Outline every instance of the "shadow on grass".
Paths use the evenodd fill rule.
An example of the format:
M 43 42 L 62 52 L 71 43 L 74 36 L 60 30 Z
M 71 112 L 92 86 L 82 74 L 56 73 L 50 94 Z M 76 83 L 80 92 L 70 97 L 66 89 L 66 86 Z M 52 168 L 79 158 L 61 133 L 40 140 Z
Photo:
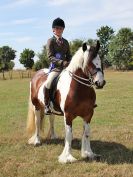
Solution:
M 105 162 L 109 164 L 120 164 L 124 163 L 133 164 L 133 151 L 129 149 L 125 146 L 121 144 L 114 142 L 96 141 L 91 141 L 91 146 L 94 153 L 99 154 L 101 155 L 101 159 L 100 162 Z M 42 142 L 48 145 L 51 144 L 60 144 L 64 146 L 64 139 L 59 139 L 61 138 L 54 140 L 45 140 Z M 72 149 L 75 149 L 80 150 L 81 148 L 81 140 L 79 139 L 73 139 L 72 144 Z

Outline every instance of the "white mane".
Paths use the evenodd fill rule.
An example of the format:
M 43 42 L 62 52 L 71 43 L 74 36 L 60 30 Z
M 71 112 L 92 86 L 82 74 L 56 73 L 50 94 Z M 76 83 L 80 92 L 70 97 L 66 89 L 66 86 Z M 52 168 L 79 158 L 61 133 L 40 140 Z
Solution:
M 76 52 L 72 58 L 70 63 L 68 67 L 66 69 L 72 72 L 74 72 L 79 68 L 81 68 L 84 72 L 84 69 L 88 61 L 88 57 L 89 51 L 90 46 L 87 46 L 87 49 L 84 53 L 81 46 L 77 52 Z

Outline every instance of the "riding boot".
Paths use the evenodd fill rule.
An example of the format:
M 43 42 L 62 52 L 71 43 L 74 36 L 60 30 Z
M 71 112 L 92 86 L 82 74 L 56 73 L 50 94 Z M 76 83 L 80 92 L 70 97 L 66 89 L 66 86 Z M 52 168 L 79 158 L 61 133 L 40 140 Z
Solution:
M 44 96 L 45 110 L 44 111 L 46 115 L 48 115 L 52 113 L 50 107 L 50 103 L 49 90 L 48 88 L 44 87 Z

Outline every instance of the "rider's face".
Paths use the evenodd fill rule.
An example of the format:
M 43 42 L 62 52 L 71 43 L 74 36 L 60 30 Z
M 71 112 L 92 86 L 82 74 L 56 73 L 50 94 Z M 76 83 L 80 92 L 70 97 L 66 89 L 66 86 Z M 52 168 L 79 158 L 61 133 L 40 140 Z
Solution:
M 58 36 L 61 37 L 63 33 L 64 29 L 63 27 L 57 27 L 53 28 L 53 33 Z

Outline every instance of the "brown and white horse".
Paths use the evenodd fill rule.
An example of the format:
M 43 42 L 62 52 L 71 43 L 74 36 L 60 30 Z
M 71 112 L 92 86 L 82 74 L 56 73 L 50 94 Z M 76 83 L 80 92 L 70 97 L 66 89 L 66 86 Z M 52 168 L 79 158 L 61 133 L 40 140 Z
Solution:
M 94 107 L 96 99 L 95 89 L 92 86 L 94 82 L 97 87 L 101 88 L 105 85 L 104 76 L 101 67 L 101 61 L 99 57 L 98 53 L 100 45 L 98 41 L 96 46 L 89 46 L 84 43 L 83 45 L 76 53 L 73 57 L 68 67 L 64 70 L 62 72 L 58 81 L 55 93 L 54 102 L 53 108 L 57 111 L 58 109 L 62 113 L 64 117 L 66 137 L 65 138 L 65 145 L 64 149 L 62 153 L 59 157 L 59 162 L 63 163 L 72 162 L 76 160 L 71 154 L 72 130 L 72 121 L 78 116 L 82 117 L 83 121 L 83 128 L 84 126 L 83 132 L 81 152 L 81 156 L 85 158 L 89 157 L 89 158 L 93 159 L 95 155 L 91 150 L 89 136 L 90 138 L 90 129 L 89 125 L 94 111 Z M 44 116 L 44 88 L 45 82 L 47 78 L 46 69 L 41 69 L 43 70 L 38 71 L 32 79 L 30 85 L 30 93 L 29 106 L 28 121 L 27 128 L 32 134 L 28 142 L 30 144 L 38 145 L 41 143 L 40 136 L 40 129 L 42 125 L 42 120 Z M 50 115 L 50 128 L 49 135 L 52 138 L 56 138 L 54 130 L 54 115 Z

